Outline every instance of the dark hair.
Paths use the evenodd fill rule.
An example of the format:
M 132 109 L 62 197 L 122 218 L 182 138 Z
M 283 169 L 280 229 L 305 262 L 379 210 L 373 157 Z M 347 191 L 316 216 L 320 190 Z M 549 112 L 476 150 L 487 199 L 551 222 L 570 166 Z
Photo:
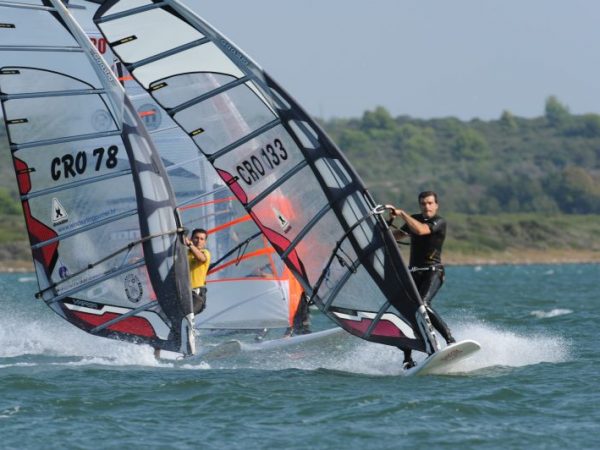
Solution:
M 436 203 L 438 203 L 438 201 L 437 194 L 433 191 L 424 191 L 418 194 L 418 200 L 419 202 L 423 199 L 427 197 L 432 196 L 434 197 Z
M 201 228 L 195 228 L 197 229 L 193 229 L 190 235 L 192 237 L 197 233 L 204 233 L 202 234 L 208 235 L 207 231 L 205 229 Z

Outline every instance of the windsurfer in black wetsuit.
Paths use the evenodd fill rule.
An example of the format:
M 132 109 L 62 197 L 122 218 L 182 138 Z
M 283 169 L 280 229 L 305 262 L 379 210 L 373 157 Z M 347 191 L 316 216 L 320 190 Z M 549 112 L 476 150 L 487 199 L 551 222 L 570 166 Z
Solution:
M 456 342 L 447 325 L 436 312 L 432 309 L 431 304 L 433 298 L 443 283 L 445 274 L 441 259 L 442 248 L 446 233 L 446 221 L 437 214 L 438 208 L 437 194 L 432 191 L 420 192 L 418 196 L 421 213 L 410 215 L 392 205 L 385 205 L 390 210 L 391 224 L 396 217 L 400 217 L 405 223 L 401 228 L 393 230 L 394 237 L 399 241 L 410 235 L 411 245 L 409 269 L 424 303 L 433 326 L 438 330 L 448 344 Z M 409 368 L 415 365 L 411 355 L 411 349 L 400 348 L 404 353 L 404 367 Z

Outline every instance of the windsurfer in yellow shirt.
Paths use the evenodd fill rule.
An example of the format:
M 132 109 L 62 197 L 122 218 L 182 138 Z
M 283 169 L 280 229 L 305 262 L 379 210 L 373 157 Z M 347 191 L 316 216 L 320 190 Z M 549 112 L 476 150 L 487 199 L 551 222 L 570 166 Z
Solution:
M 190 283 L 192 287 L 193 310 L 194 314 L 198 314 L 205 308 L 206 302 L 206 278 L 210 262 L 210 252 L 206 249 L 207 235 L 207 231 L 203 229 L 194 229 L 191 234 L 191 239 L 184 235 L 184 242 L 188 249 L 188 262 L 190 270 Z M 160 359 L 160 349 L 154 348 L 154 356 L 157 360 Z
M 194 314 L 198 314 L 205 308 L 207 288 L 206 287 L 206 278 L 210 262 L 210 251 L 206 249 L 207 237 L 207 231 L 204 229 L 194 229 L 191 234 L 191 239 L 184 237 L 184 242 L 188 249 L 188 260 L 190 271 L 190 281 L 192 289 L 193 303 L 193 310 Z

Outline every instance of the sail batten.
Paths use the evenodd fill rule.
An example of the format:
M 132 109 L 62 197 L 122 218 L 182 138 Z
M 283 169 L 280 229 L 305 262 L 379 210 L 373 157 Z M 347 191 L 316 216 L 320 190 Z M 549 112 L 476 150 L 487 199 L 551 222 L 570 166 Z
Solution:
M 156 1 L 150 4 L 141 6 L 124 11 L 116 13 L 105 15 L 98 19 L 98 23 L 105 23 L 109 22 L 113 20 L 124 18 L 128 16 L 152 10 L 160 8 L 169 4 L 165 1 Z
M 256 195 L 252 200 L 246 203 L 246 207 L 251 210 L 255 205 L 259 203 L 285 183 L 291 178 L 297 174 L 308 165 L 308 162 L 304 160 L 299 162 L 296 166 L 292 167 L 289 171 L 279 176 L 277 180 L 271 184 L 264 190 Z
M 0 51 L 15 52 L 54 52 L 77 53 L 84 53 L 82 49 L 77 47 L 63 46 L 39 46 L 21 45 L 23 46 L 15 45 L 0 45 Z
M 144 261 L 138 261 L 138 262 L 117 268 L 112 271 L 90 281 L 82 284 L 76 288 L 63 292 L 59 295 L 43 300 L 48 304 L 55 303 L 70 297 L 84 290 L 88 289 L 114 277 L 130 271 L 134 269 L 140 268 L 144 265 Z
M 78 96 L 91 95 L 106 94 L 106 91 L 102 89 L 92 89 L 88 90 L 83 90 L 61 91 L 38 92 L 34 93 L 14 94 L 4 94 L 0 96 L 4 100 L 24 99 L 39 98 L 58 97 L 63 96 Z
M 37 243 L 31 246 L 32 250 L 36 250 L 47 246 L 68 238 L 70 238 L 78 234 L 87 232 L 89 231 L 123 219 L 137 215 L 137 210 L 129 210 L 131 211 L 126 211 L 118 215 L 110 217 L 106 219 L 96 221 L 92 224 L 70 231 L 63 233 L 45 241 Z
M 313 228 L 326 214 L 332 210 L 331 204 L 327 204 L 319 211 L 314 215 L 306 225 L 289 245 L 287 249 L 281 254 L 281 259 L 286 259 L 287 257 L 296 247 Z
M 158 304 L 149 303 L 148 304 L 124 313 L 115 317 L 115 318 L 104 323 L 90 330 L 90 334 L 96 334 L 101 331 L 109 327 L 138 314 L 156 307 Z
M 127 252 L 126 256 L 131 254 L 132 249 L 136 246 L 139 246 L 148 240 L 154 238 L 171 234 L 177 234 L 180 230 L 170 230 L 172 231 L 167 231 L 159 235 L 149 236 L 143 238 L 129 243 L 110 254 L 106 255 L 101 259 L 92 263 L 88 263 L 87 266 L 78 272 L 69 275 L 64 277 L 60 280 L 40 291 L 36 295 L 36 297 L 40 297 L 46 292 L 57 288 L 61 285 L 90 270 L 102 263 L 106 262 L 123 253 Z
M 382 306 L 373 318 L 372 322 L 367 329 L 364 334 L 366 338 L 370 337 L 380 320 L 389 308 L 391 306 L 390 305 L 387 301 L 386 303 L 382 305 Z
M 180 46 L 176 48 L 171 49 L 160 54 L 155 55 L 131 64 L 126 64 L 126 68 L 130 71 L 132 71 L 140 67 L 142 67 L 151 63 L 189 49 L 200 46 L 210 41 L 206 37 Z
M 131 175 L 131 169 L 124 169 L 124 170 L 109 174 L 107 174 L 96 177 L 81 181 L 76 181 L 60 187 L 48 188 L 40 190 L 23 195 L 20 197 L 21 201 L 29 200 L 37 197 L 46 195 L 71 189 L 75 189 L 84 185 L 91 184 L 110 179 Z
M 244 136 L 236 141 L 217 151 L 207 156 L 208 161 L 212 163 L 230 152 L 238 148 L 242 145 L 262 135 L 268 131 L 272 129 L 281 124 L 280 120 L 276 119 L 262 126 L 256 130 Z M 190 134 L 194 137 L 196 135 L 193 130 Z
M 2 7 L 19 9 L 36 10 L 41 10 L 51 12 L 56 12 L 56 8 L 50 6 L 38 5 L 30 3 L 22 3 L 6 1 L 2 1 Z
M 238 79 L 213 90 L 202 95 L 194 98 L 183 103 L 179 105 L 171 107 L 167 107 L 166 109 L 169 114 L 174 115 L 197 104 L 205 101 L 215 96 L 219 95 L 228 91 L 236 87 L 246 83 L 250 79 L 247 77 L 243 77 Z M 162 82 L 157 82 L 158 85 Z M 151 86 L 151 90 L 157 90 L 153 89 Z
M 118 130 L 101 132 L 70 136 L 61 138 L 48 139 L 31 142 L 15 144 L 11 142 L 10 147 L 13 152 L 20 150 L 57 144 L 69 143 L 78 141 L 91 140 L 98 138 L 119 136 L 121 132 Z

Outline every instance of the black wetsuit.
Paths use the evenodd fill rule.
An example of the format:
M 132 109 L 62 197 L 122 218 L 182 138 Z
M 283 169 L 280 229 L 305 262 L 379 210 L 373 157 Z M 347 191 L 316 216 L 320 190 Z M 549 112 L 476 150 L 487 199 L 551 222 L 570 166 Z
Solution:
M 444 267 L 441 261 L 441 255 L 446 233 L 446 221 L 441 217 L 437 215 L 427 220 L 421 213 L 410 216 L 418 221 L 429 226 L 431 233 L 427 235 L 415 235 L 406 224 L 400 229 L 411 236 L 411 248 L 409 269 L 424 303 L 433 326 L 437 329 L 448 343 L 455 342 L 446 324 L 431 306 L 431 302 L 443 283 L 445 274 Z M 410 350 L 403 350 L 405 354 L 405 361 L 410 360 Z

